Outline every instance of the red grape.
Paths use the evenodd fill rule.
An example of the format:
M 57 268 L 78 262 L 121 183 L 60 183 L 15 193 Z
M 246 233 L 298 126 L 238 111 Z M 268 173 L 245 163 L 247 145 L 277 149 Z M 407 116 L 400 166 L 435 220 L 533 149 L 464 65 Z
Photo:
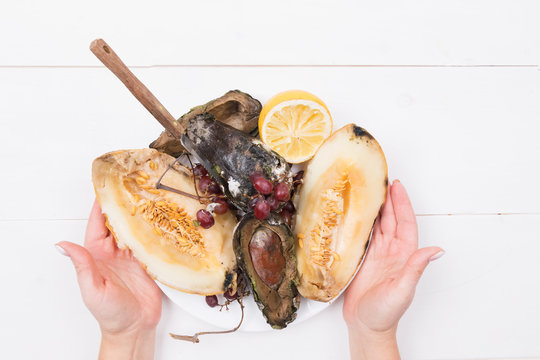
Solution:
M 293 203 L 291 202 L 293 201 L 289 201 L 284 205 L 283 209 L 286 210 L 292 214 L 293 213 L 295 213 L 295 208 Z
M 259 178 L 264 178 L 264 175 L 262 173 L 258 172 L 255 172 L 250 175 L 250 179 L 253 184 L 255 184 L 255 181 Z
M 197 211 L 197 220 L 203 228 L 207 229 L 213 226 L 215 221 L 212 215 L 209 211 L 202 209 Z
M 289 200 L 290 198 L 290 191 L 289 186 L 285 183 L 279 183 L 275 186 L 274 191 L 275 198 L 279 201 L 284 202 Z
M 208 188 L 208 187 L 212 181 L 209 176 L 205 175 L 206 176 L 202 176 L 200 180 L 198 185 L 200 190 L 205 194 Z
M 220 187 L 216 182 L 212 181 L 211 181 L 207 188 L 208 193 L 213 194 L 221 194 L 222 192 Z
M 263 177 L 260 177 L 255 180 L 254 185 L 255 189 L 261 193 L 261 194 L 266 195 L 271 194 L 273 190 L 273 186 L 272 182 L 267 179 Z
M 224 293 L 224 297 L 229 300 L 234 300 L 238 298 L 238 292 L 236 292 L 233 294 L 231 294 L 231 290 L 230 288 Z
M 254 214 L 257 219 L 262 220 L 266 219 L 269 216 L 270 212 L 270 206 L 269 204 L 266 200 L 262 199 L 256 203 L 254 210 Z
M 256 196 L 249 201 L 248 205 L 249 209 L 254 209 L 258 201 L 259 201 L 263 198 L 260 196 Z
M 212 295 L 210 296 L 206 296 L 206 302 L 208 306 L 212 307 L 216 307 L 218 304 L 218 299 L 216 295 Z
M 207 175 L 207 170 L 201 165 L 203 164 L 198 164 L 194 167 L 193 172 L 194 176 L 203 177 L 201 176 Z
M 271 211 L 273 211 L 277 210 L 279 206 L 279 202 L 274 195 L 275 194 L 273 194 L 268 197 L 267 197 L 266 201 L 269 203 Z
M 229 207 L 228 203 L 226 201 L 219 199 L 218 200 L 214 200 L 215 205 L 214 210 L 213 210 L 215 214 L 224 214 L 228 211 Z
M 284 221 L 288 226 L 291 226 L 292 220 L 292 215 L 289 211 L 285 210 L 282 210 L 280 214 Z

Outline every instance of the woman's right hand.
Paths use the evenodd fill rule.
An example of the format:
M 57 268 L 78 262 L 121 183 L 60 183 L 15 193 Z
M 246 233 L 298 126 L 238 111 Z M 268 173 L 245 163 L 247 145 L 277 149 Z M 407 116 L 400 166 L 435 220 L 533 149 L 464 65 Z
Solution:
M 100 359 L 153 359 L 155 330 L 161 316 L 162 296 L 161 290 L 140 265 L 128 249 L 124 250 L 118 248 L 113 235 L 105 226 L 105 218 L 97 202 L 95 202 L 88 221 L 84 247 L 70 242 L 63 241 L 57 244 L 60 252 L 70 257 L 75 268 L 83 300 L 90 311 L 98 322 L 102 333 L 102 342 L 100 352 Z
M 416 217 L 405 189 L 397 179 L 389 188 L 386 202 L 374 226 L 370 248 L 363 265 L 345 293 L 343 314 L 349 330 L 351 353 L 351 357 L 355 359 L 400 359 L 395 337 L 398 321 L 411 303 L 414 296 L 416 286 L 424 270 L 430 262 L 443 255 L 444 251 L 438 247 L 429 247 L 418 249 Z

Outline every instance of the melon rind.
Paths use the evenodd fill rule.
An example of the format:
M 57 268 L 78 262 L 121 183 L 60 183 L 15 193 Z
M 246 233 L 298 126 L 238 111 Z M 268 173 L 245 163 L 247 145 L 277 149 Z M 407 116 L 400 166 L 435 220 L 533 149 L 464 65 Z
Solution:
M 130 249 L 135 257 L 153 278 L 168 286 L 184 292 L 203 295 L 222 294 L 236 279 L 236 262 L 232 244 L 232 233 L 237 221 L 231 212 L 215 217 L 215 225 L 209 229 L 197 228 L 201 233 L 206 246 L 205 256 L 201 257 L 195 256 L 182 252 L 153 231 L 153 225 L 140 214 L 132 215 L 133 200 L 123 183 L 126 175 L 141 169 L 150 176 L 148 183 L 154 184 L 175 158 L 152 149 L 141 149 L 139 150 L 123 150 L 105 154 L 95 160 L 92 169 L 92 177 L 97 199 L 107 220 L 107 225 L 115 236 L 119 247 Z M 160 189 L 160 196 L 142 193 L 141 198 L 155 196 L 180 205 L 191 219 L 196 219 L 196 212 L 203 207 L 197 200 Z M 194 193 L 193 179 L 188 172 L 169 171 L 165 179 L 167 183 L 182 191 Z M 155 164 L 152 169 L 149 165 L 150 160 Z

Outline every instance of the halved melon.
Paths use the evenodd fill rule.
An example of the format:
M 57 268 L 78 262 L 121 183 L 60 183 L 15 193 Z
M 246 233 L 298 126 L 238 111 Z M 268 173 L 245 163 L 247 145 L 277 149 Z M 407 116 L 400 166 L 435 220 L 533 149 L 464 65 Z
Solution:
M 298 289 L 303 297 L 320 301 L 329 301 L 336 297 L 346 287 L 362 261 L 374 222 L 386 198 L 387 186 L 387 164 L 381 148 L 375 139 L 365 130 L 352 123 L 338 130 L 325 141 L 308 165 L 304 178 L 304 182 L 297 197 L 297 206 L 296 223 L 294 231 L 297 241 L 297 263 L 300 283 Z
M 193 222 L 196 218 L 196 212 L 205 206 L 195 199 L 168 191 L 155 189 L 155 185 L 158 179 L 174 161 L 173 157 L 152 149 L 118 151 L 105 154 L 93 161 L 92 177 L 97 199 L 107 219 L 107 225 L 114 234 L 120 247 L 127 247 L 152 277 L 166 285 L 185 292 L 204 295 L 221 294 L 230 286 L 236 287 L 236 262 L 232 242 L 232 234 L 237 221 L 232 212 L 215 216 L 215 225 L 208 229 L 204 229 Z M 189 171 L 179 166 L 168 171 L 161 183 L 190 194 L 195 194 L 193 178 Z

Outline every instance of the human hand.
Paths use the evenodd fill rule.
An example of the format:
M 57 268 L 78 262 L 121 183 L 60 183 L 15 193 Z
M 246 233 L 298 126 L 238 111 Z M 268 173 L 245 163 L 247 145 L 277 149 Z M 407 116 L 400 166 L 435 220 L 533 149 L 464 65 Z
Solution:
M 84 247 L 70 242 L 63 241 L 57 244 L 60 252 L 70 257 L 76 270 L 83 301 L 98 322 L 102 333 L 101 359 L 135 358 L 140 359 L 153 358 L 155 330 L 161 316 L 161 290 L 140 265 L 128 249 L 119 249 L 113 236 L 105 225 L 105 218 L 98 203 L 95 201 L 88 221 Z
M 399 354 L 395 340 L 398 321 L 411 303 L 414 296 L 416 285 L 429 262 L 443 256 L 444 252 L 440 247 L 427 247 L 419 250 L 416 218 L 405 188 L 397 179 L 389 188 L 386 202 L 374 225 L 370 247 L 364 263 L 345 293 L 343 314 L 349 330 L 352 357 L 358 359 L 366 358 L 389 359 L 399 359 Z

